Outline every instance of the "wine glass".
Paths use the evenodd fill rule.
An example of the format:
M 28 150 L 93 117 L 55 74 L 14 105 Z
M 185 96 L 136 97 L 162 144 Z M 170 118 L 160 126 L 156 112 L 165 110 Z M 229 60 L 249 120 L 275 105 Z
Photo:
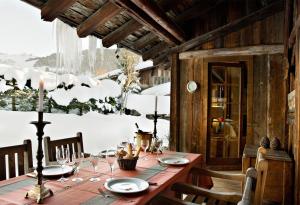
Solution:
M 78 153 L 74 152 L 72 155 L 72 160 L 71 165 L 75 167 L 74 170 L 75 176 L 76 177 L 72 179 L 72 181 L 77 182 L 83 181 L 84 180 L 80 177 L 78 177 L 80 168 L 82 161 L 84 158 L 84 153 Z
M 64 170 L 63 171 L 63 166 L 67 163 L 68 163 L 70 158 L 69 153 L 69 149 L 67 148 L 58 147 L 56 151 L 56 158 L 59 165 L 61 165 L 62 172 L 62 174 Z M 64 182 L 68 180 L 68 178 L 64 178 L 63 173 L 62 175 L 61 178 L 56 181 Z
M 94 175 L 96 176 L 91 177 L 90 180 L 92 182 L 97 182 L 101 180 L 97 177 L 96 178 L 97 172 L 97 167 L 99 160 L 99 156 L 95 155 L 91 155 L 89 158 L 89 160 L 94 169 Z
M 150 144 L 148 139 L 142 139 L 141 142 L 141 147 L 143 148 L 144 152 L 145 155 L 143 159 L 146 160 L 148 160 L 147 155 L 147 149 L 148 149 Z
M 106 150 L 105 155 L 106 160 L 110 168 L 110 174 L 111 172 L 110 179 L 110 180 L 113 179 L 113 172 L 116 159 L 116 150 L 113 148 Z
M 161 139 L 156 139 L 155 141 L 155 145 L 154 143 L 156 150 L 156 157 L 158 160 L 158 155 L 161 150 L 161 148 L 163 144 L 163 140 Z

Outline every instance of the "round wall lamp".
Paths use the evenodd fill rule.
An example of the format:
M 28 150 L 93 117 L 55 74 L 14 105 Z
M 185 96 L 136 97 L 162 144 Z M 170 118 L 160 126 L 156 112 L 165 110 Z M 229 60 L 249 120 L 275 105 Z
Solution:
M 189 93 L 194 93 L 197 89 L 198 87 L 196 82 L 194 81 L 189 81 L 187 84 L 187 89 Z

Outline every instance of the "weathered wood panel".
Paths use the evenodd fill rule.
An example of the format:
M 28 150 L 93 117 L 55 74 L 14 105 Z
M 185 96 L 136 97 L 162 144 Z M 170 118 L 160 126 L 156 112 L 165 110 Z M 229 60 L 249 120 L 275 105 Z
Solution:
M 270 55 L 270 70 L 268 82 L 270 89 L 269 95 L 270 99 L 268 100 L 269 104 L 268 109 L 268 132 L 270 138 L 277 137 L 281 140 L 282 147 L 285 143 L 286 140 L 285 131 L 286 122 L 285 124 L 286 101 L 286 97 L 287 95 L 284 90 L 285 82 L 284 73 L 285 75 L 285 68 L 283 65 L 283 55 Z
M 259 141 L 262 136 L 266 136 L 267 132 L 267 68 L 266 70 L 267 61 L 266 56 L 255 56 L 253 59 L 253 65 L 254 63 L 253 70 L 254 76 L 255 76 L 253 80 L 254 81 L 253 92 L 253 99 L 260 99 L 258 100 L 254 100 L 253 103 L 253 123 L 254 135 L 252 140 L 252 144 L 259 144 Z
M 275 85 L 275 82 L 280 82 L 284 80 L 282 73 L 282 55 L 270 55 L 271 72 L 268 80 L 267 63 L 267 55 L 253 56 L 253 83 L 253 100 L 248 100 L 248 104 L 254 105 L 251 114 L 254 121 L 247 125 L 248 129 L 252 129 L 250 132 L 253 137 L 247 140 L 247 143 L 258 144 L 261 137 L 266 136 L 269 132 L 271 137 L 278 136 L 284 145 L 286 138 L 284 133 L 285 127 L 285 122 L 284 117 L 285 112 L 284 107 L 284 101 L 286 93 L 280 88 L 281 84 Z M 186 92 L 186 84 L 188 80 L 199 81 L 199 95 L 203 92 L 207 92 L 207 86 L 203 83 L 208 80 L 204 76 L 206 71 L 201 70 L 200 62 L 201 56 L 197 56 L 198 60 L 195 58 L 180 61 L 180 114 L 180 118 L 179 135 L 181 141 L 188 141 L 179 143 L 181 148 L 186 151 L 194 151 L 205 152 L 203 144 L 204 142 L 202 138 L 206 138 L 206 133 L 203 132 L 208 124 L 203 125 L 203 121 L 207 120 L 207 108 L 203 102 L 208 100 L 200 96 L 200 102 L 201 110 L 199 111 L 195 104 L 199 99 L 197 92 L 193 94 L 193 98 L 186 94 L 182 94 L 183 91 Z M 251 46 L 263 44 L 283 44 L 283 11 L 248 26 L 234 33 L 207 43 L 197 47 L 198 50 L 204 49 L 227 48 L 232 47 Z M 228 10 L 224 9 L 222 10 L 227 18 L 205 19 L 208 21 L 199 20 L 195 25 L 195 32 L 193 35 L 200 35 L 223 24 L 228 17 L 228 12 L 237 8 L 228 5 Z M 256 9 L 256 5 L 250 5 L 252 9 L 241 9 L 241 11 L 231 14 L 231 21 L 246 13 Z M 271 88 L 269 100 L 275 102 L 270 104 L 270 112 L 268 116 L 267 111 L 267 91 L 268 82 Z M 188 118 L 193 120 L 193 126 L 181 125 Z M 198 138 L 197 147 L 192 146 L 194 137 L 198 133 Z M 199 128 L 196 125 L 198 119 L 202 122 Z M 194 77 L 188 71 L 187 67 L 194 72 Z M 267 125 L 268 119 L 273 121 L 269 125 L 269 131 Z M 197 118 L 195 113 L 202 113 L 201 116 Z M 193 106 L 188 106 L 190 99 L 193 103 Z M 282 104 L 274 104 L 281 100 Z M 189 132 L 191 137 L 186 137 Z M 272 112 L 273 109 L 277 109 L 276 112 Z M 188 132 L 187 129 L 194 129 Z M 202 76 L 197 79 L 198 75 Z M 171 127 L 173 126 L 171 121 Z
M 180 77 L 179 83 L 180 97 L 179 101 L 180 103 L 180 128 L 179 132 L 180 140 L 180 151 L 186 152 L 191 151 L 191 135 L 192 127 L 193 121 L 192 123 L 193 112 L 191 112 L 192 108 L 192 104 L 193 96 L 189 93 L 187 92 L 186 88 L 186 84 L 187 84 L 189 80 L 193 79 L 193 60 L 182 60 L 184 61 L 180 61 L 180 71 L 182 74 Z M 186 110 L 191 110 L 187 112 L 183 111 Z

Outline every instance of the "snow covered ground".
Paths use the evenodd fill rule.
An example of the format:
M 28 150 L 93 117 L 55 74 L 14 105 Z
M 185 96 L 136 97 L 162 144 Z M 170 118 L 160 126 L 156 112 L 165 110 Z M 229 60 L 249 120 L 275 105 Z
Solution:
M 99 151 L 116 145 L 122 141 L 132 141 L 136 130 L 135 124 L 136 122 L 143 131 L 153 131 L 153 121 L 146 119 L 145 114 L 154 114 L 155 106 L 155 96 L 158 96 L 158 103 L 157 107 L 158 113 L 165 114 L 170 114 L 170 96 L 165 96 L 170 93 L 170 84 L 164 84 L 149 89 L 140 94 L 129 94 L 127 102 L 127 108 L 136 110 L 143 115 L 139 117 L 126 115 L 114 114 L 105 115 L 95 112 L 90 112 L 81 116 L 73 114 L 55 114 L 45 113 L 44 120 L 52 122 L 44 129 L 45 135 L 55 139 L 74 136 L 79 131 L 83 133 L 85 152 L 98 153 Z M 120 85 L 111 80 L 100 80 L 86 76 L 75 76 L 70 74 L 58 75 L 52 72 L 46 72 L 42 69 L 36 68 L 32 68 L 32 62 L 27 62 L 26 66 L 21 66 L 24 59 L 20 59 L 10 64 L 3 60 L 0 64 L 0 75 L 4 75 L 4 80 L 16 79 L 20 89 L 23 89 L 27 80 L 31 78 L 31 84 L 34 89 L 37 89 L 40 78 L 43 78 L 45 82 L 45 88 L 52 91 L 48 95 L 53 97 L 55 101 L 62 105 L 66 105 L 74 98 L 81 102 L 85 102 L 92 98 L 98 99 L 102 99 L 107 96 L 118 97 L 122 91 Z M 24 139 L 32 139 L 33 151 L 34 157 L 37 147 L 37 140 L 35 127 L 29 123 L 34 120 L 37 120 L 37 112 L 0 111 L 0 147 L 13 145 L 22 143 Z M 166 138 L 169 136 L 169 121 L 165 120 L 158 120 L 157 128 L 159 137 Z M 73 88 L 66 91 L 65 89 L 55 89 L 57 85 L 63 82 L 67 85 L 74 84 Z M 5 81 L 0 79 L 0 93 L 12 88 L 5 85 Z M 90 88 L 80 85 L 83 83 L 89 85 Z
M 153 131 L 153 121 L 149 120 L 144 117 L 139 117 L 115 114 L 105 115 L 93 112 L 90 112 L 82 116 L 71 114 L 51 114 L 45 113 L 44 120 L 52 122 L 51 124 L 46 126 L 44 131 L 46 136 L 50 136 L 52 140 L 55 139 L 75 136 L 76 132 L 83 132 L 84 148 L 86 152 L 97 153 L 101 150 L 114 146 L 123 141 L 132 141 L 136 130 L 135 123 L 138 123 L 141 130 L 148 131 Z M 36 129 L 33 125 L 29 124 L 32 121 L 37 120 L 37 112 L 0 111 L 0 147 L 23 143 L 23 139 L 31 139 L 33 148 L 33 155 L 35 156 L 37 145 Z M 157 129 L 158 127 L 158 136 L 164 138 L 169 137 L 169 121 L 163 120 L 158 120 Z

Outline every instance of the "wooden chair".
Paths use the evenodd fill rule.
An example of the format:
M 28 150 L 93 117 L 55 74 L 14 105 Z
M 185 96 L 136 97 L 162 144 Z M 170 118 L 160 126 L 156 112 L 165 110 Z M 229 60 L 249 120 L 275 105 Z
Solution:
M 28 140 L 24 140 L 23 144 L 5 147 L 1 147 L 0 150 L 0 180 L 4 180 L 8 178 L 10 178 L 28 173 L 32 169 L 33 165 L 32 156 L 32 149 L 31 140 L 27 139 Z M 8 170 L 8 173 L 5 171 Z
M 65 138 L 63 139 L 51 140 L 49 136 L 45 137 L 44 140 L 44 147 L 45 159 L 46 165 L 50 165 L 57 164 L 56 159 L 56 151 L 57 147 L 62 147 L 67 148 L 69 149 L 70 157 L 71 157 L 74 152 L 79 153 L 84 153 L 83 143 L 82 134 L 83 133 L 79 132 L 76 135 L 76 137 Z
M 256 204 L 251 202 L 255 201 L 252 198 L 253 193 L 252 192 L 256 186 L 255 197 L 259 190 L 262 190 L 257 186 L 256 185 L 256 181 L 260 180 L 262 179 L 257 179 L 257 172 L 255 168 L 249 168 L 247 171 L 246 177 L 246 181 L 243 194 L 241 198 L 241 201 L 238 202 L 238 205 L 249 205 Z M 195 203 L 191 202 L 183 201 L 180 199 L 164 195 L 158 195 L 158 196 L 154 198 L 151 202 L 152 205 L 198 205 Z M 226 193 L 206 192 L 207 190 L 201 194 L 208 196 L 213 198 L 224 199 L 228 200 L 231 196 Z M 233 196 L 234 199 L 237 196 Z M 258 183 L 262 186 L 263 184 Z M 204 204 L 206 203 L 201 203 Z
M 257 153 L 257 157 L 256 168 L 249 168 L 246 175 L 242 174 L 225 174 L 218 172 L 197 167 L 192 168 L 191 172 L 193 184 L 181 183 L 177 183 L 173 184 L 171 188 L 175 193 L 176 198 L 174 198 L 162 195 L 158 196 L 153 200 L 153 204 L 157 205 L 161 204 L 188 205 L 194 205 L 197 198 L 196 196 L 191 202 L 181 200 L 183 194 L 198 196 L 202 196 L 206 200 L 201 204 L 206 204 L 207 199 L 213 199 L 217 205 L 220 201 L 234 204 L 241 203 L 238 205 L 251 205 L 249 204 L 261 205 L 264 193 L 264 189 L 266 182 L 266 177 L 268 173 L 268 161 L 264 158 L 265 150 L 264 148 L 260 148 Z M 225 179 L 229 180 L 240 181 L 238 182 L 245 181 L 243 188 L 244 192 L 224 192 L 219 192 L 215 190 L 207 189 L 199 187 L 199 177 L 202 177 L 203 175 L 207 175 L 212 177 Z M 254 185 L 252 184 L 256 184 L 255 189 L 254 198 L 251 197 L 252 193 L 251 189 Z M 252 170 L 258 170 L 255 172 Z
M 217 201 L 221 201 L 235 204 L 242 200 L 242 192 L 219 192 L 219 191 L 202 188 L 196 185 L 195 186 L 195 181 L 199 181 L 197 179 L 198 176 L 207 175 L 213 177 L 225 179 L 229 180 L 242 181 L 248 177 L 255 178 L 253 172 L 247 171 L 247 175 L 239 174 L 224 174 L 196 167 L 191 169 L 192 178 L 193 178 L 194 184 L 180 183 L 176 183 L 172 185 L 171 189 L 176 192 L 176 197 L 180 199 L 182 198 L 182 194 L 185 194 L 199 196 L 204 196 L 206 201 L 208 199 L 213 199 Z M 257 161 L 255 169 L 257 170 L 257 176 L 255 192 L 255 196 L 252 204 L 258 205 L 262 205 L 262 199 L 264 195 L 264 189 L 266 182 L 266 177 L 268 173 L 268 161 L 263 157 L 264 149 L 259 149 L 258 154 Z M 253 184 L 246 180 L 243 193 L 247 195 L 246 199 L 245 196 L 242 204 L 252 203 L 244 201 L 250 200 L 249 193 L 249 183 Z M 248 169 L 253 170 L 253 167 Z

